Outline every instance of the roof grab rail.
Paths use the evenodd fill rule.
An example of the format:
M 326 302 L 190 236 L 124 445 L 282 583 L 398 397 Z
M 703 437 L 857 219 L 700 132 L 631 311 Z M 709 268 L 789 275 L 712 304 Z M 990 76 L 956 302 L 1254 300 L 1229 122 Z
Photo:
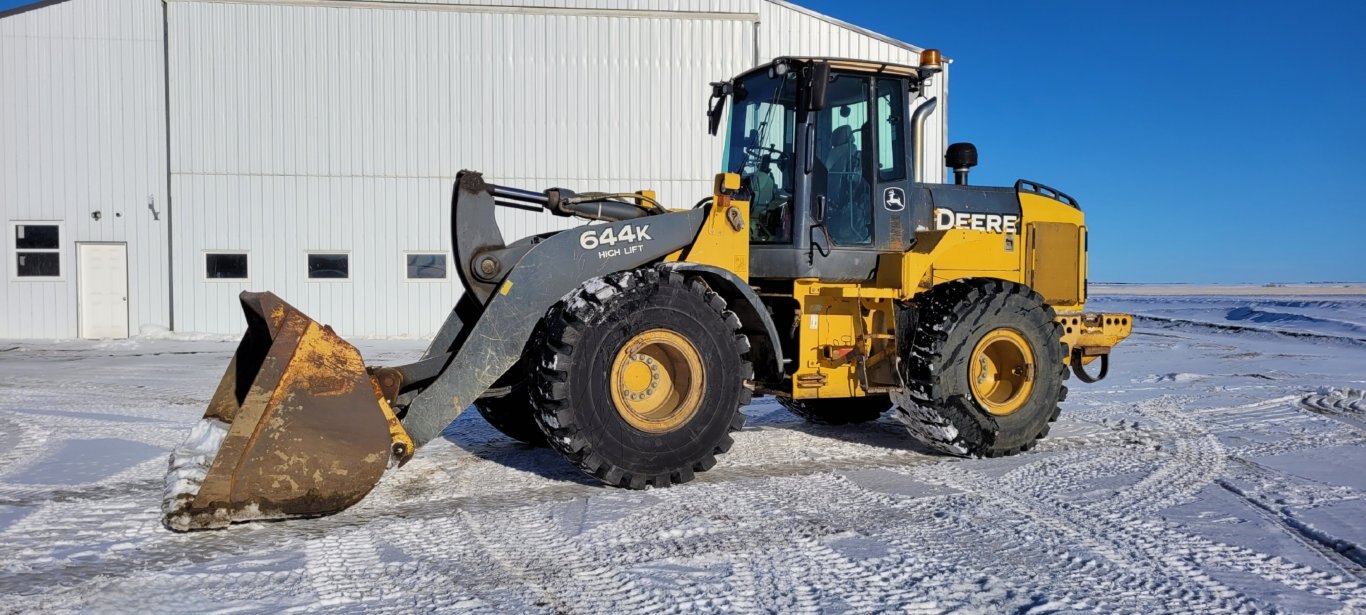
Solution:
M 1015 186 L 1016 192 L 1027 192 L 1032 193 L 1065 203 L 1077 209 L 1081 209 L 1076 199 L 1065 193 L 1044 184 L 1025 179 L 1021 179 L 1016 182 Z

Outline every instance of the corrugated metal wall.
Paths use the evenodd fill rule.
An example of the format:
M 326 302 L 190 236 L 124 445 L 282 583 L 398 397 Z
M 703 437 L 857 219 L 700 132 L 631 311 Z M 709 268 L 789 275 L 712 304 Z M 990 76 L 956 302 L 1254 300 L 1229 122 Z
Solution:
M 753 17 L 673 14 L 661 17 L 390 9 L 174 1 L 169 5 L 172 149 L 177 267 L 192 278 L 176 287 L 177 324 L 180 329 L 232 332 L 243 326 L 234 295 L 244 288 L 271 289 L 345 335 L 420 336 L 433 332 L 454 303 L 459 283 L 405 280 L 405 251 L 449 251 L 449 203 L 454 173 L 463 168 L 481 169 L 492 181 L 537 189 L 560 185 L 579 190 L 655 188 L 667 202 L 689 204 L 707 192 L 719 148 L 705 133 L 706 83 L 750 65 L 753 51 Z M 201 277 L 205 250 L 247 250 L 252 276 L 246 283 L 207 281 Z M 351 280 L 316 281 L 306 278 L 306 253 L 330 250 L 351 253 Z M 521 236 L 566 224 L 565 219 L 509 212 L 500 214 L 507 234 Z
M 166 204 L 165 136 L 161 4 L 156 0 L 74 0 L 0 19 L 0 209 L 5 236 L 0 285 L 0 338 L 56 338 L 77 336 L 76 241 L 128 242 L 130 327 L 135 332 L 141 323 L 168 324 L 165 217 L 156 221 L 147 206 L 150 196 L 161 210 Z M 14 236 L 9 223 L 20 220 L 61 222 L 62 280 L 32 281 L 13 278 Z
M 0 195 L 8 219 L 61 219 L 66 223 L 67 272 L 74 272 L 74 239 L 129 241 L 134 308 L 133 324 L 166 324 L 165 223 L 150 220 L 148 194 L 165 210 L 164 126 L 169 121 L 171 204 L 174 208 L 175 323 L 178 330 L 235 333 L 244 327 L 235 295 L 245 289 L 274 291 L 348 336 L 427 336 L 440 324 L 459 292 L 458 281 L 407 281 L 403 259 L 408 252 L 449 251 L 449 202 L 454 174 L 463 167 L 483 170 L 492 181 L 536 189 L 559 185 L 578 190 L 656 189 L 667 203 L 686 205 L 707 194 L 719 162 L 720 141 L 704 132 L 708 84 L 778 55 L 837 55 L 916 63 L 915 49 L 838 23 L 795 6 L 764 0 L 441 0 L 437 2 L 241 0 L 168 0 L 169 120 L 162 104 L 161 3 L 156 0 L 75 0 L 0 20 L 0 83 L 33 91 L 23 96 L 0 95 Z M 70 337 L 75 331 L 75 283 L 9 283 L 0 297 L 10 318 L 0 325 L 0 337 Z M 347 252 L 352 260 L 350 280 L 308 280 L 305 261 L 310 250 Z M 249 253 L 248 281 L 206 280 L 204 253 L 221 250 Z M 565 219 L 513 211 L 498 212 L 506 233 L 516 237 L 570 225 Z M 931 138 L 942 152 L 943 125 L 931 120 Z M 927 165 L 930 179 L 943 177 L 937 161 Z M 107 213 L 100 224 L 89 219 L 93 208 Z

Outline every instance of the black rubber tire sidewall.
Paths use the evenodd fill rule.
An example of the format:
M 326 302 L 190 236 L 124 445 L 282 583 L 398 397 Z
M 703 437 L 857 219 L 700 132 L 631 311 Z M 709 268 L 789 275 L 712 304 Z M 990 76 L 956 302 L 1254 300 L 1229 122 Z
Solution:
M 474 404 L 477 410 L 485 420 L 502 434 L 529 445 L 542 447 L 547 445 L 545 436 L 535 418 L 535 411 L 526 385 L 523 383 L 504 396 L 478 399 Z
M 642 270 L 623 274 L 627 279 L 618 279 L 619 290 L 593 306 L 574 301 L 563 302 L 547 315 L 547 359 L 559 369 L 552 371 L 544 360 L 535 385 L 538 421 L 552 444 L 583 470 L 611 484 L 628 487 L 661 486 L 691 480 L 694 471 L 706 470 L 715 463 L 715 453 L 727 451 L 732 442 L 729 434 L 744 424 L 739 407 L 749 401 L 743 382 L 752 375 L 737 343 L 736 323 L 728 322 L 723 299 L 678 276 Z M 687 339 L 698 352 L 703 371 L 702 402 L 688 422 L 667 433 L 649 433 L 634 428 L 618 413 L 609 390 L 611 367 L 619 350 L 635 335 L 653 329 L 668 329 Z
M 939 384 L 937 388 L 945 399 L 961 396 L 972 401 L 971 407 L 996 424 L 995 439 L 983 453 L 1015 451 L 1032 444 L 1056 415 L 1062 379 L 1058 366 L 1062 365 L 1061 346 L 1056 338 L 1055 325 L 1044 306 L 1032 299 L 1029 293 L 1007 294 L 989 295 L 978 309 L 949 331 L 943 346 L 945 350 L 938 368 Z M 1007 415 L 992 415 L 973 398 L 970 382 L 970 361 L 977 344 L 992 331 L 1002 328 L 1016 331 L 1024 337 L 1034 354 L 1034 382 L 1027 401 L 1017 410 Z

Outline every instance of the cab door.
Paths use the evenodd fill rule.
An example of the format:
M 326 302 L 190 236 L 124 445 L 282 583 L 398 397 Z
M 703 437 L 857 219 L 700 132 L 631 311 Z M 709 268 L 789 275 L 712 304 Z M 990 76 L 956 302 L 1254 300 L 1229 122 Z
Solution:
M 877 225 L 874 219 L 873 201 L 875 149 L 870 109 L 871 78 L 864 75 L 834 73 L 827 87 L 827 106 L 814 114 L 814 155 L 816 159 L 812 176 L 810 200 L 823 224 L 825 237 L 833 250 L 866 250 L 875 244 Z
M 910 131 L 907 98 L 908 83 L 905 79 L 891 78 L 876 78 L 873 86 L 872 119 L 874 145 L 872 154 L 873 178 L 873 212 L 875 247 L 881 251 L 903 251 L 911 246 L 915 228 L 907 228 L 911 215 L 913 196 L 909 168 L 911 163 L 909 143 Z
M 827 259 L 850 262 L 856 276 L 868 259 L 866 254 L 851 254 L 906 250 L 915 231 L 904 224 L 912 198 L 909 174 L 907 83 L 906 79 L 837 73 L 828 86 L 828 105 L 814 117 L 817 167 L 811 182 L 811 197 L 818 213 L 823 209 L 823 223 L 832 253 Z
M 903 222 L 915 196 L 911 194 L 908 176 L 907 145 L 906 80 L 898 78 L 832 71 L 826 86 L 824 104 L 814 110 L 798 108 L 791 140 L 795 159 L 791 205 L 781 226 L 756 221 L 756 227 L 778 227 L 781 232 L 764 235 L 756 228 L 751 238 L 751 275 L 763 278 L 817 278 L 831 282 L 853 282 L 867 280 L 875 273 L 881 253 L 904 250 L 915 231 Z M 772 209 L 762 204 L 780 192 L 751 181 L 755 213 Z M 731 138 L 744 142 L 738 133 Z

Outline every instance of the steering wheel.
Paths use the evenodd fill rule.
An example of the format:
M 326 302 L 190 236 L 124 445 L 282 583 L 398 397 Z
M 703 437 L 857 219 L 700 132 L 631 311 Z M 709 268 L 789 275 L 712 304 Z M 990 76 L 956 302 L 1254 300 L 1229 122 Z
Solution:
M 772 146 L 762 145 L 754 146 L 744 146 L 744 151 L 747 156 L 755 161 L 766 162 L 783 162 L 789 157 L 788 153 L 778 148 Z

